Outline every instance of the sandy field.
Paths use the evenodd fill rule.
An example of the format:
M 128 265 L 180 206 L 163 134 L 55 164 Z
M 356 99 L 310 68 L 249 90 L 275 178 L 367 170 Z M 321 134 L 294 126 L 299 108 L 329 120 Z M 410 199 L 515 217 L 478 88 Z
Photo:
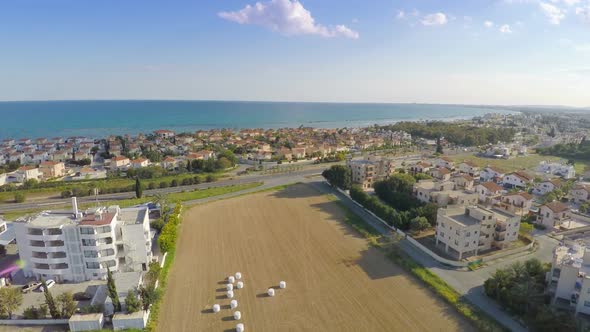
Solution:
M 471 326 L 450 307 L 428 290 L 421 286 L 404 271 L 392 263 L 377 249 L 368 246 L 367 242 L 343 222 L 344 214 L 339 206 L 309 186 L 301 184 L 276 192 L 260 193 L 196 206 L 185 212 L 175 261 L 170 274 L 168 286 L 161 308 L 158 331 L 233 331 L 237 323 L 243 323 L 246 331 L 447 331 L 474 330 Z M 225 292 L 225 278 L 239 270 L 243 275 L 244 289 L 234 291 L 243 318 L 239 321 L 234 321 Z M 276 297 L 267 297 L 266 290 L 270 287 L 277 287 Z M 223 309 L 218 313 L 212 313 L 211 308 L 217 302 Z M 287 289 L 277 289 L 280 280 L 287 281 Z

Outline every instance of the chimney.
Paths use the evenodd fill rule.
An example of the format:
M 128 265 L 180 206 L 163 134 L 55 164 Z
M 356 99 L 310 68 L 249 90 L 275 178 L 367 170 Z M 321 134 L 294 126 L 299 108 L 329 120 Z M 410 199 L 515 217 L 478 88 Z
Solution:
M 72 197 L 71 199 L 72 205 L 72 210 L 73 214 L 77 217 L 79 213 L 77 202 L 77 198 L 76 197 Z

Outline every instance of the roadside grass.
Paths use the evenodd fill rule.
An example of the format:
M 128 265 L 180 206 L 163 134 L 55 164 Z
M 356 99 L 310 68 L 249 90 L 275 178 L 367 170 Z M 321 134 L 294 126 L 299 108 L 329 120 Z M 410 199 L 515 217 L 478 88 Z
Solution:
M 28 197 L 47 197 L 60 196 L 63 191 L 71 190 L 74 188 L 81 188 L 88 189 L 96 187 L 103 191 L 107 192 L 115 189 L 130 188 L 135 185 L 135 179 L 125 178 L 105 178 L 107 179 L 83 180 L 67 182 L 59 182 L 58 185 L 48 188 L 25 189 L 14 191 L 0 192 L 0 204 L 5 203 L 12 203 L 14 200 L 14 192 L 20 192 L 24 194 Z M 159 188 L 159 184 L 163 182 L 169 183 L 173 180 L 177 180 L 179 184 L 185 179 L 197 176 L 204 182 L 207 176 L 212 175 L 216 181 L 223 175 L 219 173 L 196 174 L 192 173 L 182 173 L 184 174 L 169 175 L 152 179 L 142 179 L 143 186 L 147 189 L 151 182 L 154 184 L 155 188 Z
M 403 252 L 399 246 L 397 241 L 393 241 L 384 242 L 384 237 L 376 230 L 348 208 L 335 196 L 331 195 L 327 195 L 330 200 L 336 202 L 345 212 L 345 222 L 353 227 L 354 229 L 368 240 L 370 245 L 378 248 L 384 252 L 389 260 L 403 268 L 412 275 L 421 281 L 429 288 L 451 305 L 462 315 L 466 318 L 480 331 L 508 331 L 495 320 L 466 300 L 454 289 L 438 276 L 415 261 Z
M 255 182 L 249 183 L 212 188 L 183 192 L 167 194 L 166 199 L 171 202 L 180 202 L 218 196 L 261 186 L 263 182 Z M 99 201 L 99 204 L 105 206 L 114 205 L 118 205 L 121 207 L 127 207 L 145 203 L 153 200 L 153 196 L 145 196 L 147 197 L 120 200 L 104 201 Z M 34 209 L 11 211 L 2 215 L 5 220 L 12 220 L 25 215 L 36 213 L 50 209 L 48 208 L 40 208 L 38 209 Z M 95 206 L 96 202 L 87 202 L 79 204 L 83 209 Z M 68 208 L 70 205 L 63 205 L 59 206 L 52 206 L 51 209 L 61 209 Z

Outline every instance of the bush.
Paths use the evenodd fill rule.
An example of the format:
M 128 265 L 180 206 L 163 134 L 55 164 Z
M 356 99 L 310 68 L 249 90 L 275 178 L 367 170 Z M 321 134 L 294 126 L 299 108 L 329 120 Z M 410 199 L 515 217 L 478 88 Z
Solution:
M 23 315 L 25 319 L 45 319 L 48 313 L 48 309 L 46 305 L 40 305 L 38 308 L 33 305 L 33 306 L 29 307 L 24 310 Z
M 21 203 L 25 202 L 26 198 L 24 193 L 18 192 L 17 191 L 14 195 L 14 202 L 17 203 Z

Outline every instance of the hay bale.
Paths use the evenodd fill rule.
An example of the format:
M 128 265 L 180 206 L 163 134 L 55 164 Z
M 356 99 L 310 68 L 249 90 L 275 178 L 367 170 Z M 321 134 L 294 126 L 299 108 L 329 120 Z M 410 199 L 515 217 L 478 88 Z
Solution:
M 234 294 L 232 290 L 229 290 L 229 292 L 228 290 L 226 294 L 228 299 L 229 297 L 230 299 L 234 297 Z
M 286 282 L 284 281 L 280 281 L 279 286 L 281 289 L 285 289 L 286 287 Z
M 273 297 L 275 296 L 275 290 L 273 288 L 269 288 L 267 292 L 268 296 Z
M 230 303 L 230 308 L 233 309 L 237 308 L 238 307 L 238 303 L 237 300 L 231 300 Z
M 241 323 L 240 323 L 236 325 L 236 332 L 244 332 L 244 325 Z
M 239 311 L 235 311 L 233 314 L 234 319 L 236 320 L 240 320 L 241 318 L 241 312 Z
M 242 281 L 238 281 L 236 285 L 237 290 L 238 289 L 242 289 L 244 285 Z
M 220 310 L 220 305 L 218 304 L 214 304 L 212 308 L 212 309 L 214 313 L 218 313 Z
M 242 274 L 240 272 L 236 272 L 235 274 L 235 278 L 236 280 L 240 280 L 242 278 Z
M 229 283 L 227 284 L 226 285 L 226 290 L 228 291 L 232 291 L 233 289 L 233 284 Z
M 229 276 L 228 278 L 228 282 L 233 284 L 235 281 L 234 276 Z

